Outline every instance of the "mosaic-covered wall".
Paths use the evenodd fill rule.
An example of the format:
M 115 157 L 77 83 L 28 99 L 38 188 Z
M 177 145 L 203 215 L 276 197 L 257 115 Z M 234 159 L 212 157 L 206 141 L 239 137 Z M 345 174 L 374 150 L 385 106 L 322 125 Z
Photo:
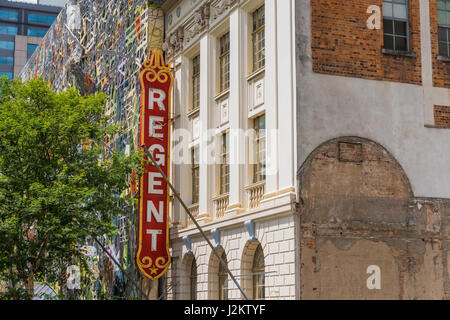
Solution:
M 83 95 L 101 91 L 107 94 L 106 112 L 115 123 L 123 123 L 127 133 L 107 142 L 111 150 L 126 152 L 135 150 L 138 143 L 139 101 L 139 88 L 138 77 L 140 66 L 146 59 L 150 49 L 162 48 L 164 33 L 164 15 L 159 6 L 165 1 L 132 0 L 68 0 L 67 4 L 47 33 L 42 43 L 36 50 L 25 66 L 20 75 L 23 81 L 36 77 L 42 77 L 48 81 L 52 88 L 59 92 L 74 85 Z M 89 249 L 96 262 L 92 266 L 97 275 L 95 279 L 83 278 L 85 284 L 84 289 L 76 294 L 76 298 L 95 299 L 117 297 L 140 298 L 139 290 L 128 283 L 121 271 L 100 248 Z M 136 247 L 136 208 L 129 208 L 128 215 L 116 217 L 115 223 L 119 231 L 112 239 L 101 237 L 109 252 L 121 263 L 123 268 L 140 283 L 140 276 L 134 265 L 134 255 Z

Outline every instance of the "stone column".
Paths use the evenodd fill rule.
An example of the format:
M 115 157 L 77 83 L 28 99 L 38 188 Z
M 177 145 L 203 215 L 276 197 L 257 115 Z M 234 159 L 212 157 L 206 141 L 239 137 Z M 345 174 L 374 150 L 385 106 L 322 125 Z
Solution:
M 244 175 L 245 153 L 245 138 L 242 129 L 242 107 L 243 83 L 241 75 L 245 69 L 244 61 L 243 40 L 242 30 L 243 20 L 243 12 L 238 7 L 230 15 L 230 85 L 229 108 L 229 117 L 230 131 L 229 136 L 230 150 L 230 179 L 229 204 L 226 213 L 237 213 L 242 211 L 242 196 L 241 192 L 245 183 Z

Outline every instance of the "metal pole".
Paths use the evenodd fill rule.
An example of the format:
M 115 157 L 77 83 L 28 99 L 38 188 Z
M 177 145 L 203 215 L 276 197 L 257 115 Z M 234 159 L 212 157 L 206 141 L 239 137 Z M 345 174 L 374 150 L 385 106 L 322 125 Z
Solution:
M 173 192 L 175 196 L 181 204 L 184 209 L 204 238 L 224 268 L 238 288 L 243 296 L 244 296 L 245 300 L 249 300 L 247 296 L 231 272 L 228 268 L 227 265 L 221 258 L 216 251 L 216 250 L 205 234 L 204 232 L 196 220 L 192 215 L 187 207 L 176 191 L 175 189 L 166 176 L 154 159 L 152 155 L 143 143 L 142 147 L 152 162 L 152 163 L 157 169 Z
M 95 236 L 91 235 L 92 236 L 94 240 L 108 256 L 120 269 L 122 272 L 135 287 L 140 290 L 141 295 L 145 295 L 143 296 L 147 298 L 147 300 L 151 300 L 150 299 L 146 293 L 142 291 L 141 287 L 132 279 L 128 275 L 126 271 L 123 268 L 107 250 Z
M 159 296 L 158 300 L 162 300 L 163 297 L 168 294 L 171 289 L 172 291 L 172 288 L 178 283 L 171 283 L 165 291 L 164 289 L 164 292 Z

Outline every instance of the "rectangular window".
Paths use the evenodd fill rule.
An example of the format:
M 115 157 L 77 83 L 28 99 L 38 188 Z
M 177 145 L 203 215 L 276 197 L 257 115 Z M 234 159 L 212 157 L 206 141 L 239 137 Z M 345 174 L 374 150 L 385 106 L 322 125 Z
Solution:
M 263 6 L 253 12 L 253 30 L 252 34 L 253 50 L 253 71 L 256 71 L 260 69 L 265 66 L 265 7 Z
M 0 72 L 0 76 L 5 76 L 9 79 L 13 79 L 13 73 L 11 72 Z
M 27 44 L 27 52 L 29 53 L 33 53 L 35 51 L 38 46 L 37 44 Z
M 18 32 L 18 28 L 14 26 L 0 25 L 0 34 L 12 35 L 16 35 Z
M 450 0 L 437 0 L 437 6 L 438 28 L 439 54 L 440 56 L 450 57 Z
M 14 65 L 14 59 L 15 58 L 11 57 L 0 56 L 0 64 L 5 65 Z
M 228 33 L 223 36 L 220 39 L 220 91 L 223 91 L 229 88 L 230 84 L 230 34 Z
M 56 16 L 43 15 L 41 14 L 29 13 L 28 16 L 28 22 L 31 23 L 37 23 L 51 25 L 54 21 L 56 18 Z
M 0 41 L 0 49 L 5 50 L 14 50 L 14 42 L 8 41 Z
M 0 19 L 5 20 L 14 21 L 18 21 L 18 12 L 16 11 L 0 9 Z
M 408 0 L 383 0 L 383 19 L 384 41 L 384 48 L 392 50 L 405 51 L 409 51 L 408 20 Z
M 46 29 L 28 28 L 27 33 L 28 36 L 39 37 L 44 37 L 47 32 L 47 29 Z
M 192 164 L 192 203 L 194 204 L 198 203 L 199 199 L 199 147 L 194 147 L 191 152 Z
M 256 134 L 254 144 L 255 142 L 255 155 L 256 163 L 252 166 L 254 166 L 253 175 L 253 182 L 256 183 L 266 180 L 265 179 L 266 151 L 265 153 L 266 148 L 265 143 L 266 145 L 265 124 L 265 115 L 262 115 L 254 119 L 254 129 Z
M 192 92 L 193 98 L 192 111 L 200 106 L 200 57 L 198 54 L 192 61 L 193 65 L 192 86 Z
M 229 158 L 229 133 L 227 132 L 222 134 L 221 139 L 221 152 L 220 175 L 220 194 L 225 194 L 229 192 L 229 181 L 230 177 Z

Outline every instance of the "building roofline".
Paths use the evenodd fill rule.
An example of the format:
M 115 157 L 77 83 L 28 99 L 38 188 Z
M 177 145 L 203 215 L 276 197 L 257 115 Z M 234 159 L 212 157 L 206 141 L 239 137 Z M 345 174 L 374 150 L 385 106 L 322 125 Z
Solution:
M 63 7 L 57 6 L 45 5 L 30 3 L 11 1 L 4 0 L 0 0 L 0 7 L 14 8 L 17 9 L 25 9 L 37 11 L 50 12 L 55 13 L 59 13 Z

